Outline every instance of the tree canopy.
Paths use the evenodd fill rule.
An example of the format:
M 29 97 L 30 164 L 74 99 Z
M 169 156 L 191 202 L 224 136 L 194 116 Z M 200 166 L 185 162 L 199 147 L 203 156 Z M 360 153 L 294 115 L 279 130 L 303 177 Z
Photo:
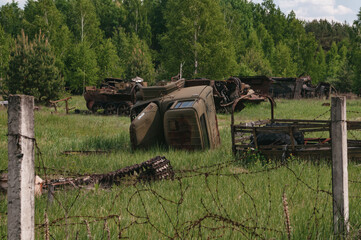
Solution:
M 47 77 L 37 76 L 42 80 L 50 83 L 42 83 L 44 87 L 62 79 L 60 86 L 64 86 L 73 93 L 82 93 L 84 86 L 93 84 L 97 85 L 106 77 L 116 77 L 128 79 L 140 76 L 150 83 L 170 78 L 182 71 L 182 76 L 187 78 L 204 77 L 215 79 L 223 79 L 233 75 L 263 75 L 289 77 L 296 77 L 302 75 L 310 75 L 314 83 L 329 82 L 342 91 L 361 92 L 361 8 L 355 22 L 351 25 L 323 20 L 316 20 L 309 22 L 299 20 L 293 11 L 286 16 L 272 0 L 263 0 L 262 4 L 245 0 L 28 0 L 22 10 L 16 2 L 4 4 L 0 9 L 0 77 L 17 83 L 30 78 L 30 65 L 16 70 L 12 65 L 20 61 L 17 57 L 25 37 L 34 50 L 22 53 L 37 64 L 30 54 L 39 54 L 38 58 L 42 60 L 44 50 L 52 60 L 47 60 L 54 71 L 53 80 Z M 45 96 L 43 92 L 33 92 L 41 99 L 56 96 Z M 18 87 L 17 92 L 26 90 L 15 84 L 8 88 Z M 40 50 L 35 50 L 38 45 Z M 52 91 L 47 90 L 47 95 Z

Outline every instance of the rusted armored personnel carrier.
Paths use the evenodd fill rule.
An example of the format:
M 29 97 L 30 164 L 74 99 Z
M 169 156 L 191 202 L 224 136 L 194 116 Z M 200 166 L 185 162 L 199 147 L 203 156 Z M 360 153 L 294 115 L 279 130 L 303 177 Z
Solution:
M 100 110 L 104 109 L 104 113 L 108 115 L 115 115 L 115 114 L 128 116 L 130 112 L 131 106 L 135 103 L 136 99 L 136 92 L 139 91 L 141 84 L 133 81 L 126 81 L 121 79 L 113 78 L 106 78 L 99 89 L 93 86 L 86 87 L 84 97 L 86 101 L 86 105 L 88 109 L 95 113 Z
M 136 103 L 132 108 L 130 132 L 130 136 L 133 149 L 140 148 L 146 148 L 156 144 L 166 144 L 171 147 L 179 149 L 187 149 L 191 150 L 213 148 L 217 147 L 220 143 L 217 119 L 213 96 L 213 88 L 209 86 L 198 86 L 183 88 L 181 87 L 183 79 L 166 86 L 147 88 L 142 89 L 143 100 Z

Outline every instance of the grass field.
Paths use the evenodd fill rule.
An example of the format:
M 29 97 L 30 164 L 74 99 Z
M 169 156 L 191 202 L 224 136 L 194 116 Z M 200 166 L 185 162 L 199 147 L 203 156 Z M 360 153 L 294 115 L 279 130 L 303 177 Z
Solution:
M 88 189 L 69 189 L 55 192 L 54 199 L 51 205 L 46 194 L 36 198 L 36 239 L 44 239 L 46 213 L 49 224 L 50 239 L 116 239 L 120 238 L 141 239 L 164 239 L 168 238 L 197 239 L 217 238 L 222 239 L 289 239 L 333 239 L 331 180 L 331 164 L 327 161 L 305 161 L 294 158 L 282 165 L 278 162 L 257 160 L 256 156 L 247 165 L 234 161 L 231 150 L 230 115 L 223 114 L 217 115 L 222 145 L 215 150 L 190 152 L 156 147 L 146 151 L 132 151 L 130 147 L 129 134 L 130 118 L 111 116 L 66 114 L 62 107 L 57 114 L 52 113 L 53 109 L 42 107 L 35 115 L 35 133 L 37 144 L 41 152 L 36 158 L 36 166 L 45 166 L 48 177 L 75 176 L 92 173 L 105 173 L 127 166 L 145 161 L 158 155 L 168 158 L 177 174 L 175 180 L 167 180 L 148 183 L 134 183 L 134 179 L 127 179 L 123 184 L 105 189 L 98 186 Z M 329 107 L 322 106 L 323 100 L 308 99 L 299 101 L 287 100 L 277 100 L 275 111 L 275 118 L 312 119 L 330 119 Z M 360 163 L 350 162 L 349 167 L 349 181 L 351 239 L 360 238 L 361 224 L 361 167 Z M 268 102 L 257 105 L 250 105 L 236 116 L 237 123 L 270 118 L 270 111 Z M 7 170 L 7 114 L 5 109 L 0 109 L 0 170 Z M 348 120 L 361 120 L 361 100 L 347 100 Z M 0 238 L 6 238 L 6 197 L 3 193 L 0 197 Z M 68 156 L 61 153 L 67 150 L 106 150 L 110 153 L 89 156 L 77 155 Z M 70 107 L 86 110 L 85 102 L 81 96 L 75 96 L 70 102 Z M 287 204 L 290 227 L 288 232 L 285 223 L 285 204 Z M 44 169 L 37 169 L 37 174 L 44 178 Z M 356 131 L 356 137 L 361 135 Z

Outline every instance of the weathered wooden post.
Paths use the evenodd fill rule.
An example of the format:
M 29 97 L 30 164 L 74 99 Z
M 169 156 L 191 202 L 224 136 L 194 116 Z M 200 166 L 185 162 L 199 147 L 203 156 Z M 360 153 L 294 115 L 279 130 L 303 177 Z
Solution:
M 346 110 L 346 97 L 332 97 L 331 102 L 331 128 L 332 150 L 332 179 L 333 201 L 333 212 L 334 234 L 338 236 L 347 235 L 349 231 L 349 210 L 348 187 L 348 178 L 347 163 L 348 159 L 347 148 L 347 133 Z
M 9 96 L 8 113 L 8 224 L 8 240 L 32 240 L 35 238 L 34 231 L 34 177 L 35 173 L 34 168 L 34 99 L 32 96 L 18 95 Z

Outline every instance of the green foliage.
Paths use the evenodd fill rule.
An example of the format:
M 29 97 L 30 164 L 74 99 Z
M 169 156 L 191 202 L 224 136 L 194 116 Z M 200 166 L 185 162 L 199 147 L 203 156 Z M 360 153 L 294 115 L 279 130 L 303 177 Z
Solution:
M 240 63 L 240 75 L 246 76 L 259 75 L 266 75 L 270 76 L 272 73 L 272 69 L 270 63 L 268 59 L 264 58 L 263 53 L 261 50 L 256 50 L 258 49 L 251 48 L 246 52 L 245 56 L 241 58 Z
M 234 73 L 236 65 L 234 48 L 231 39 L 231 35 L 226 26 L 219 4 L 217 0 L 195 1 L 187 0 L 183 1 L 177 0 L 168 2 L 166 14 L 167 27 L 168 31 L 163 36 L 162 41 L 164 52 L 163 59 L 163 63 L 170 75 L 176 75 L 179 71 L 179 67 L 183 62 L 183 76 L 188 78 L 196 76 L 202 76 L 217 79 L 221 79 Z
M 224 79 L 231 75 L 249 75 L 260 74 L 293 77 L 303 75 L 310 75 L 314 83 L 328 81 L 341 91 L 357 91 L 361 76 L 358 50 L 361 48 L 361 8 L 358 14 L 358 19 L 351 25 L 323 20 L 308 22 L 297 19 L 296 13 L 292 11 L 286 16 L 272 0 L 265 0 L 260 3 L 244 0 L 85 0 L 27 0 L 23 11 L 15 1 L 3 5 L 0 9 L 0 23 L 6 37 L 15 38 L 22 28 L 31 41 L 40 30 L 49 41 L 56 58 L 56 65 L 65 79 L 66 85 L 74 92 L 80 93 L 85 82 L 95 84 L 108 75 L 117 76 L 130 79 L 138 75 L 150 82 L 166 79 L 178 74 L 182 65 L 183 78 L 204 77 L 215 79 Z M 1 33 L 1 63 L 3 70 L 9 64 L 5 53 L 8 46 Z M 87 49 L 82 52 L 96 52 L 85 55 L 90 58 L 75 57 L 74 52 L 83 42 Z M 84 73 L 91 66 L 95 69 Z M 114 56 L 114 46 L 118 56 Z M 84 79 L 79 82 L 80 76 Z M 76 80 L 70 78 L 76 76 Z
M 146 42 L 142 40 L 135 34 L 127 35 L 122 27 L 115 31 L 113 39 L 113 43 L 115 47 L 120 60 L 121 66 L 125 69 L 124 78 L 131 79 L 137 76 L 142 77 L 146 81 L 150 83 L 154 83 L 155 77 L 155 72 L 152 60 L 151 52 Z
M 111 39 L 106 39 L 108 40 L 104 40 L 97 50 L 97 60 L 99 68 L 99 79 L 103 79 L 107 77 L 120 77 L 123 75 L 124 71 L 123 67 L 120 64 L 120 60 L 117 54 L 116 48 L 115 47 L 112 43 Z
M 129 79 L 133 78 L 137 76 L 144 78 L 144 80 L 150 83 L 154 83 L 154 78 L 155 74 L 150 52 L 149 48 L 147 44 L 144 40 L 140 40 L 137 35 L 133 34 L 130 39 L 129 57 L 126 72 L 126 77 Z
M 74 45 L 72 50 L 69 55 L 67 59 L 66 74 L 66 86 L 70 88 L 71 91 L 78 94 L 83 92 L 85 86 L 92 86 L 96 85 L 102 80 L 98 78 L 99 69 L 97 63 L 97 59 L 95 51 L 91 48 L 89 43 L 87 41 L 83 41 L 78 44 Z
M 1 25 L 6 33 L 10 34 L 12 37 L 16 37 L 20 32 L 22 28 L 23 10 L 20 9 L 17 2 L 13 1 L 12 3 L 8 3 L 0 7 L 0 21 Z
M 124 26 L 126 30 L 126 32 L 130 34 L 131 35 L 135 34 L 136 35 L 142 40 L 144 40 L 147 44 L 147 45 L 151 44 L 152 33 L 151 32 L 151 27 L 148 21 L 148 18 L 147 9 L 144 3 L 144 1 L 140 0 L 123 0 L 122 2 L 125 9 L 126 16 Z
M 51 50 L 50 45 L 44 35 L 40 32 L 38 36 L 37 34 L 31 43 L 28 39 L 23 30 L 21 35 L 19 35 L 15 43 L 15 46 L 11 53 L 5 84 L 10 94 L 20 93 L 34 96 L 35 100 L 39 102 L 43 102 L 52 99 L 57 99 L 62 92 L 63 88 L 63 80 L 60 75 L 59 71 L 55 64 L 55 57 Z
M 69 13 L 68 11 L 69 17 L 69 23 L 68 25 L 73 33 L 76 39 L 81 42 L 87 41 L 91 44 L 100 44 L 103 34 L 99 27 L 100 23 L 96 13 L 94 5 L 92 1 L 86 0 L 70 0 L 71 9 Z
M 6 76 L 6 72 L 8 68 L 10 52 L 10 48 L 11 46 L 12 40 L 9 35 L 5 33 L 2 27 L 0 25 L 0 78 L 2 79 Z
M 327 68 L 326 60 L 326 56 L 324 51 L 321 45 L 319 45 L 318 51 L 317 51 L 315 63 L 314 67 L 312 71 L 312 79 L 314 83 L 323 82 L 326 80 Z
M 291 49 L 285 44 L 284 45 L 281 41 L 276 47 L 273 59 L 273 75 L 276 76 L 282 77 L 283 76 L 296 76 L 296 64 L 293 62 Z
M 174 238 L 180 238 L 180 233 L 188 232 L 188 227 L 212 213 L 231 219 L 233 223 L 241 223 L 237 228 L 246 230 L 241 233 L 233 228 L 229 229 L 231 223 L 225 221 L 221 218 L 217 225 L 212 219 L 202 221 L 202 226 L 198 225 L 195 232 L 190 232 L 184 239 L 200 238 L 251 239 L 288 239 L 284 224 L 283 193 L 286 193 L 293 239 L 334 239 L 332 226 L 332 168 L 328 161 L 304 161 L 290 158 L 287 165 L 282 166 L 278 162 L 261 159 L 257 152 L 248 159 L 248 164 L 226 163 L 235 160 L 231 153 L 230 115 L 217 115 L 220 129 L 221 147 L 210 151 L 186 151 L 153 148 L 145 151 L 131 151 L 129 138 L 129 119 L 126 117 L 50 114 L 51 109 L 44 107 L 35 113 L 35 137 L 42 156 L 36 156 L 35 166 L 47 166 L 46 179 L 108 173 L 127 166 L 138 164 L 158 155 L 166 156 L 177 173 L 176 179 L 130 184 L 124 181 L 118 186 L 104 189 L 101 184 L 95 184 L 94 189 L 81 188 L 79 189 L 57 188 L 51 205 L 46 194 L 35 198 L 36 239 L 43 239 L 45 226 L 43 225 L 45 211 L 49 220 L 49 230 L 54 239 L 87 239 L 90 232 L 93 239 L 107 239 L 109 229 L 110 239 L 118 239 L 121 231 L 121 238 L 142 239 L 164 239 L 162 233 Z M 322 103 L 326 101 L 312 99 L 297 100 L 278 100 L 275 115 L 277 118 L 313 119 L 326 110 Z M 360 225 L 361 208 L 359 198 L 361 190 L 359 183 L 360 167 L 358 163 L 351 161 L 349 164 L 350 223 L 352 227 L 351 239 L 356 239 Z M 242 112 L 236 114 L 236 121 L 246 122 L 270 118 L 269 103 L 248 106 Z M 7 114 L 5 109 L 0 109 L 0 157 L 7 159 Z M 358 120 L 360 114 L 354 113 L 360 109 L 361 100 L 347 100 L 348 120 Z M 69 156 L 62 154 L 66 150 L 110 150 L 108 154 L 78 155 Z M 70 106 L 86 110 L 83 96 L 75 96 L 70 101 Z M 0 236 L 6 236 L 6 215 L 0 218 Z M 0 209 L 3 214 L 7 208 L 6 195 L 0 194 Z M 45 179 L 43 169 L 36 168 L 36 174 Z M 7 169 L 7 161 L 0 161 L 0 169 Z M 89 231 L 83 221 L 89 221 Z M 202 227 L 202 231 L 198 232 L 198 226 Z M 329 115 L 321 117 L 328 120 Z M 148 223 L 153 223 L 157 230 Z M 258 237 L 250 234 L 258 233 Z
M 114 30 L 119 26 L 124 24 L 125 20 L 125 16 L 126 12 L 123 5 L 119 1 L 107 0 L 92 0 L 95 8 L 96 14 L 98 18 L 100 23 L 99 28 L 103 31 L 106 38 L 110 38 L 113 37 Z

